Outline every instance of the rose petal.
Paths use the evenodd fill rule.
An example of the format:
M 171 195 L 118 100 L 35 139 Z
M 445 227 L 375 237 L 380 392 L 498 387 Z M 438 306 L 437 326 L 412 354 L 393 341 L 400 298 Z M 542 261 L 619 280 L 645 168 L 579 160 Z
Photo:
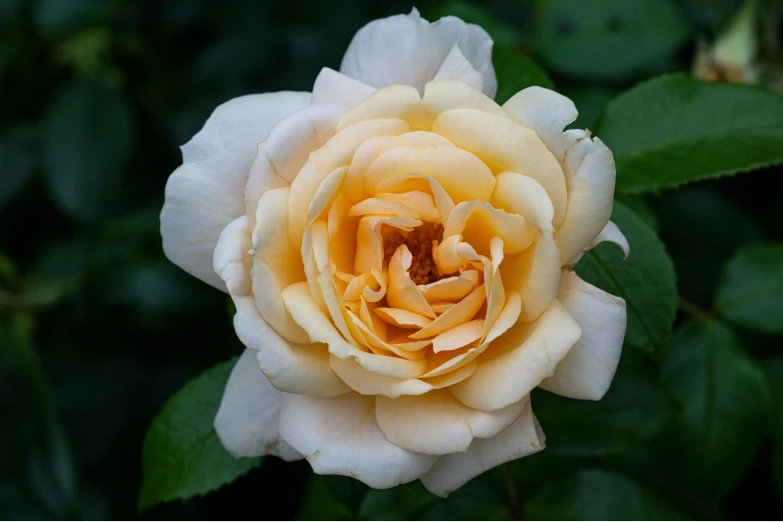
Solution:
M 569 261 L 580 252 L 598 235 L 608 222 L 612 212 L 615 182 L 615 165 L 611 151 L 597 138 L 591 139 L 585 138 L 573 145 L 566 153 L 566 168 L 569 194 L 568 209 L 562 224 L 555 233 L 555 240 L 562 256 L 563 262 Z
M 313 86 L 311 104 L 334 104 L 346 107 L 351 108 L 375 91 L 375 88 L 362 82 L 327 67 L 323 67 L 316 78 Z
M 256 216 L 257 225 L 252 236 L 253 259 L 252 274 L 253 297 L 261 315 L 282 337 L 292 342 L 303 343 L 309 342 L 309 337 L 295 322 L 284 305 L 281 296 L 282 290 L 294 283 L 306 280 L 301 256 L 288 241 L 288 188 L 279 188 L 267 192 L 260 199 Z
M 474 438 L 487 438 L 495 436 L 514 422 L 520 415 L 527 401 L 521 401 L 497 412 L 489 413 L 474 410 L 465 406 L 457 400 L 446 390 L 435 390 L 426 394 L 417 396 L 403 396 L 392 399 L 381 396 L 376 399 L 376 417 L 379 427 L 390 442 L 404 449 L 430 455 L 444 455 L 467 450 Z
M 435 204 L 432 196 L 422 191 L 415 190 L 398 194 L 396 193 L 377 193 L 375 197 L 388 201 L 401 203 L 414 211 L 417 215 L 418 219 L 425 221 L 437 223 L 440 222 L 440 212 Z
M 466 83 L 479 91 L 483 89 L 484 78 L 472 65 L 459 48 L 459 43 L 456 43 L 451 49 L 435 75 L 433 79 L 436 81 L 441 80 L 458 80 Z
M 491 198 L 495 183 L 494 176 L 487 166 L 476 156 L 465 150 L 451 146 L 421 147 L 401 146 L 383 152 L 368 168 L 365 178 L 366 187 L 372 193 L 383 180 L 399 175 L 404 175 L 412 172 L 430 177 L 439 183 L 455 202 L 479 199 L 487 201 Z
M 556 298 L 562 271 L 558 268 L 561 264 L 560 252 L 556 246 L 553 233 L 549 231 L 540 236 L 534 245 L 522 253 L 506 258 L 504 263 L 499 266 L 506 288 L 519 292 L 522 299 L 521 321 L 528 322 L 535 320 L 547 309 Z
M 416 284 L 411 280 L 409 272 L 412 262 L 412 255 L 405 244 L 399 246 L 390 260 L 388 269 L 389 279 L 387 294 L 387 300 L 390 307 L 402 309 L 427 317 L 435 319 L 435 314 L 432 310 Z
M 418 395 L 426 393 L 434 389 L 433 385 L 417 378 L 408 378 L 402 379 L 380 375 L 368 371 L 354 361 L 341 359 L 331 355 L 330 363 L 333 370 L 351 389 L 363 395 L 379 395 L 391 397 L 398 397 L 402 395 Z
M 486 439 L 474 439 L 467 451 L 442 456 L 426 475 L 421 478 L 422 482 L 429 491 L 437 495 L 445 497 L 481 473 L 501 464 L 530 455 L 544 449 L 545 438 L 540 426 L 532 412 L 530 401 L 528 400 L 521 414 L 513 424 L 492 438 Z
M 450 215 L 454 208 L 454 203 L 450 196 L 439 182 L 428 176 L 424 176 L 417 174 L 406 174 L 392 177 L 380 182 L 375 188 L 378 194 L 389 192 L 402 193 L 417 191 L 425 191 L 429 190 L 432 195 L 434 201 L 440 215 L 440 222 L 444 223 L 448 221 Z
M 523 127 L 511 120 L 474 109 L 455 109 L 441 113 L 433 123 L 432 130 L 445 137 L 457 146 L 478 156 L 495 174 L 506 171 L 515 172 L 531 177 L 540 183 L 548 193 L 554 208 L 554 226 L 560 226 L 568 203 L 565 177 L 562 168 L 556 159 L 533 130 Z
M 376 489 L 388 488 L 414 480 L 426 472 L 435 461 L 436 457 L 409 452 L 389 442 L 384 436 L 374 418 L 374 398 L 353 393 L 332 399 L 323 399 L 298 395 L 287 396 L 280 413 L 280 432 L 283 438 L 309 461 L 315 473 L 344 475 L 353 477 Z
M 353 360 L 357 362 L 365 369 L 376 374 L 402 379 L 417 377 L 423 373 L 426 366 L 426 360 L 410 361 L 396 357 L 376 355 L 362 351 L 345 341 L 313 299 L 309 287 L 306 283 L 297 283 L 283 290 L 283 300 L 295 320 L 310 336 L 314 342 L 322 342 L 328 344 L 330 353 L 344 360 Z
M 485 352 L 475 373 L 467 379 L 451 387 L 450 391 L 467 406 L 484 411 L 496 411 L 522 399 L 545 378 L 552 375 L 556 366 L 565 356 L 581 335 L 581 330 L 578 324 L 561 304 L 556 301 L 534 323 L 518 323 L 492 344 L 492 350 Z
M 531 86 L 515 94 L 503 105 L 503 109 L 520 125 L 533 129 L 561 163 L 569 144 L 569 140 L 563 133 L 563 129 L 577 119 L 578 113 L 574 104 L 570 99 L 554 91 L 536 86 Z
M 455 350 L 466 346 L 482 337 L 484 329 L 484 319 L 473 320 L 455 327 L 435 337 L 432 341 L 434 353 Z
M 541 387 L 554 393 L 576 399 L 600 400 L 609 388 L 620 359 L 626 326 L 626 306 L 624 300 L 603 291 L 581 280 L 574 272 L 569 271 L 564 275 L 558 299 L 580 325 L 582 330 L 582 336 L 556 368 L 553 376 L 542 381 Z
M 601 243 L 606 242 L 610 242 L 615 244 L 620 247 L 624 254 L 626 260 L 630 252 L 630 246 L 628 241 L 618 227 L 610 220 L 599 234 L 586 246 L 584 250 L 569 261 L 568 266 L 570 267 L 575 266 L 584 254 Z
M 411 130 L 404 121 L 397 119 L 378 119 L 361 122 L 342 130 L 327 141 L 325 145 L 310 155 L 308 160 L 293 181 L 289 198 L 289 237 L 294 246 L 300 248 L 311 203 L 323 180 L 332 172 L 339 167 L 348 165 L 352 156 L 364 141 L 374 136 L 402 134 Z
M 369 215 L 371 216 L 364 216 L 360 219 L 357 234 L 357 245 L 354 263 L 354 273 L 363 273 L 369 270 L 383 270 L 384 248 L 381 234 L 383 224 L 407 232 L 412 231 L 415 227 L 420 226 L 422 222 L 413 218 L 403 217 Z
M 307 160 L 310 153 L 324 145 L 334 134 L 337 122 L 345 109 L 340 106 L 332 104 L 309 105 L 285 117 L 274 126 L 265 141 L 258 145 L 257 155 L 251 166 L 245 189 L 245 203 L 251 227 L 255 226 L 255 213 L 260 197 L 268 190 L 289 186 Z
M 432 322 L 432 320 L 422 315 L 411 312 L 407 310 L 393 308 L 379 307 L 375 311 L 381 319 L 390 324 L 396 326 L 403 328 L 422 328 Z
M 498 86 L 491 60 L 492 38 L 478 25 L 468 24 L 453 16 L 444 17 L 434 23 L 429 23 L 420 16 L 415 7 L 409 15 L 399 15 L 370 22 L 355 34 L 342 60 L 341 72 L 376 87 L 398 84 L 412 85 L 420 90 L 436 75 L 454 45 L 459 42 L 460 49 L 476 70 L 482 74 L 484 92 L 493 99 Z
M 440 334 L 448 330 L 466 322 L 473 318 L 480 309 L 486 298 L 485 285 L 481 285 L 453 307 L 438 317 L 428 326 L 409 336 L 412 339 L 422 339 Z
M 479 273 L 475 270 L 466 270 L 458 276 L 448 277 L 426 285 L 419 285 L 419 288 L 426 300 L 430 303 L 449 301 L 455 302 L 461 299 L 471 292 L 478 282 L 479 278 Z M 451 305 L 454 303 L 447 303 Z
M 235 365 L 229 377 L 214 424 L 215 429 L 223 445 L 230 454 L 237 458 L 246 457 L 255 457 L 269 454 L 277 456 L 287 461 L 294 461 L 303 457 L 280 438 L 278 431 L 279 423 L 279 413 L 284 394 L 273 387 L 258 367 L 255 350 L 245 350 Z
M 554 215 L 554 207 L 545 189 L 533 178 L 513 172 L 502 172 L 496 176 L 496 183 L 491 202 L 493 207 L 521 216 L 541 233 L 553 230 L 552 222 Z

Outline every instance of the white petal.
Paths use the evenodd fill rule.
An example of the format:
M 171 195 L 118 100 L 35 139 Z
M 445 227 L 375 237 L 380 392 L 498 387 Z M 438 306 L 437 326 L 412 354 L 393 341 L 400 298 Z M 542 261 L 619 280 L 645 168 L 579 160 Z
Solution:
M 585 253 L 603 242 L 610 242 L 620 247 L 624 254 L 626 260 L 630 252 L 630 246 L 627 239 L 617 225 L 610 220 L 601 232 L 586 246 L 584 250 L 575 256 L 568 264 L 569 268 L 575 266 Z
M 384 489 L 412 481 L 420 477 L 431 468 L 437 457 L 407 451 L 389 442 L 379 428 L 374 416 L 374 398 L 352 393 L 335 398 L 326 399 L 295 395 L 287 396 L 280 413 L 280 433 L 288 443 L 307 458 L 315 473 L 343 475 L 353 477 L 376 489 Z
M 311 104 L 336 104 L 348 108 L 353 107 L 373 92 L 376 89 L 362 82 L 338 72 L 328 67 L 324 67 L 316 78 L 313 88 Z
M 533 323 L 518 323 L 495 341 L 479 361 L 477 371 L 467 379 L 451 387 L 450 391 L 461 401 L 469 407 L 489 412 L 498 410 L 520 400 L 541 383 L 543 379 L 552 375 L 556 366 L 565 356 L 581 335 L 580 327 L 561 304 L 556 301 Z
M 570 143 L 569 137 L 564 135 L 563 129 L 577 119 L 578 113 L 574 104 L 570 99 L 554 91 L 537 86 L 533 86 L 520 91 L 507 101 L 503 106 L 512 119 L 524 126 L 535 130 L 547 147 L 562 164 L 565 152 Z
M 441 80 L 457 80 L 465 82 L 480 91 L 483 89 L 484 80 L 482 75 L 474 68 L 461 51 L 459 47 L 459 42 L 452 47 L 452 48 L 433 79 L 436 81 Z
M 270 454 L 278 456 L 289 462 L 303 457 L 279 437 L 279 413 L 284 394 L 273 387 L 258 367 L 254 350 L 245 350 L 234 367 L 229 377 L 214 424 L 217 434 L 227 451 L 237 458 L 244 457 L 253 457 Z
M 248 253 L 251 244 L 247 216 L 241 216 L 228 224 L 220 236 L 213 255 L 213 269 L 225 283 L 229 293 L 233 295 L 246 295 L 250 294 L 251 284 L 249 269 L 251 260 Z
M 443 456 L 437 462 L 421 479 L 426 488 L 434 494 L 444 497 L 481 473 L 501 464 L 530 455 L 544 449 L 545 438 L 540 426 L 532 412 L 530 401 L 528 400 L 522 413 L 514 423 L 496 436 L 488 439 L 474 439 L 467 451 Z
M 398 15 L 370 22 L 357 32 L 353 38 L 342 60 L 341 72 L 378 88 L 394 84 L 405 84 L 415 86 L 421 93 L 425 83 L 433 79 L 455 44 L 459 43 L 461 51 L 474 68 L 484 76 L 483 91 L 493 99 L 497 89 L 497 81 L 491 59 L 493 42 L 485 30 L 476 25 L 468 24 L 453 16 L 444 17 L 433 24 L 421 18 L 415 7 L 409 15 Z
M 580 252 L 598 235 L 608 222 L 612 212 L 615 182 L 615 165 L 611 151 L 597 138 L 585 138 L 578 141 L 565 153 L 565 173 L 568 190 L 568 204 L 565 218 L 555 234 L 555 240 L 565 263 Z
M 231 221 L 246 213 L 244 202 L 245 187 L 250 166 L 256 156 L 258 144 L 264 141 L 272 127 L 283 117 L 307 105 L 310 98 L 309 93 L 296 93 L 287 91 L 240 97 L 223 104 L 214 111 L 201 131 L 182 148 L 184 164 L 171 175 L 166 185 L 166 200 L 161 213 L 161 231 L 164 251 L 169 259 L 187 272 L 225 292 L 225 286 L 212 269 L 213 251 L 221 232 Z
M 582 329 L 582 337 L 565 357 L 557 366 L 553 376 L 544 380 L 540 385 L 544 389 L 560 395 L 576 399 L 600 400 L 609 388 L 620 359 L 626 326 L 626 306 L 624 300 L 603 291 L 581 280 L 574 272 L 568 271 L 563 277 L 558 299 L 580 325 Z
M 275 388 L 288 393 L 302 393 L 321 396 L 335 396 L 347 392 L 351 389 L 336 375 L 329 365 L 329 353 L 326 345 L 321 343 L 307 344 L 292 343 L 279 336 L 260 316 L 252 297 L 242 297 L 232 296 L 238 312 L 234 318 L 234 325 L 237 335 L 246 347 L 257 352 L 258 365 Z
M 435 390 L 423 395 L 415 396 L 408 395 L 393 399 L 385 397 L 376 397 L 376 419 L 386 438 L 394 444 L 408 450 L 431 455 L 445 455 L 451 453 L 466 451 L 475 437 L 482 438 L 493 437 L 513 423 L 518 418 L 524 407 L 527 399 L 492 413 L 488 413 L 468 408 L 457 400 L 446 390 Z

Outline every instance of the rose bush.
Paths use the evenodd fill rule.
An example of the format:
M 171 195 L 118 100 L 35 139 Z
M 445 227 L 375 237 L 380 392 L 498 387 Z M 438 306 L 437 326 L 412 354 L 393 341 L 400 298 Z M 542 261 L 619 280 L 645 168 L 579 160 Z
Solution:
M 170 176 L 160 222 L 166 255 L 187 272 L 230 294 L 236 306 L 235 329 L 246 348 L 229 379 L 214 427 L 227 450 L 237 457 L 273 454 L 287 460 L 306 458 L 317 473 L 350 475 L 378 489 L 420 479 L 431 492 L 444 496 L 487 469 L 543 449 L 545 437 L 533 414 L 528 394 L 537 386 L 571 398 L 598 400 L 607 391 L 618 363 L 626 325 L 625 301 L 584 282 L 571 269 L 582 253 L 604 239 L 629 249 L 625 238 L 610 221 L 616 172 L 610 150 L 587 130 L 562 130 L 578 116 L 571 100 L 538 86 L 520 91 L 501 107 L 493 101 L 497 83 L 491 61 L 492 41 L 483 29 L 450 16 L 430 24 L 415 12 L 372 22 L 355 34 L 338 72 L 325 67 L 316 79 L 312 92 L 279 92 L 240 97 L 218 107 L 198 134 L 182 148 L 183 164 Z

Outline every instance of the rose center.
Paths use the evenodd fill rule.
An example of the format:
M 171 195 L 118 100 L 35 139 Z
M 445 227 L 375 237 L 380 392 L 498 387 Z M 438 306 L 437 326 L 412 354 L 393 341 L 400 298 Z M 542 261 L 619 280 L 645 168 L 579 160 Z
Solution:
M 412 255 L 412 262 L 409 272 L 411 280 L 418 285 L 423 285 L 436 281 L 445 276 L 438 271 L 432 255 L 433 249 L 442 238 L 444 229 L 442 225 L 429 222 L 425 222 L 410 232 L 405 232 L 389 227 L 388 233 L 384 234 L 384 264 L 387 264 L 399 246 L 403 244 L 407 246 Z

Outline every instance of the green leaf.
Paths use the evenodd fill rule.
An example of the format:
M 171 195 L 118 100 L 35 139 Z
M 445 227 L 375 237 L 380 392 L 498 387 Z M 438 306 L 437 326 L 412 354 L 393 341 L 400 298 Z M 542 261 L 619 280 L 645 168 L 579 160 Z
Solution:
M 607 394 L 599 401 L 588 401 L 569 399 L 538 389 L 533 391 L 531 397 L 536 415 L 547 436 L 547 451 L 564 456 L 603 456 L 623 452 L 650 441 L 661 432 L 672 414 L 672 403 L 651 377 L 629 368 L 630 364 L 648 365 L 649 361 L 630 362 L 634 357 L 643 358 L 639 353 L 626 350 L 617 373 Z
M 116 91 L 110 91 L 92 83 L 82 83 L 67 88 L 58 95 L 46 113 L 42 139 L 44 164 L 46 179 L 55 201 L 67 214 L 80 219 L 99 219 L 115 211 L 122 188 L 121 180 L 124 168 L 130 156 L 134 139 L 134 129 L 131 109 L 124 97 Z
M 783 356 L 769 358 L 763 362 L 763 367 L 767 376 L 767 380 L 770 388 L 770 394 L 772 401 L 772 414 L 770 417 L 770 432 L 783 444 Z
M 416 518 L 420 520 L 506 520 L 510 518 L 507 489 L 503 482 L 493 481 L 491 475 L 487 475 L 472 480 L 444 499 L 439 499 Z
M 683 297 L 704 307 L 711 307 L 718 281 L 726 263 L 734 252 L 745 245 L 764 240 L 764 233 L 753 217 L 729 197 L 708 184 L 694 184 L 663 194 L 656 202 L 661 225 L 660 234 L 666 238 L 667 248 L 673 260 L 678 279 L 678 287 Z
M 554 85 L 549 77 L 536 63 L 521 52 L 513 48 L 496 45 L 493 51 L 493 62 L 498 81 L 498 90 L 495 98 L 498 104 L 503 104 L 516 93 L 530 86 L 538 86 L 554 90 Z
M 669 462 L 678 470 L 674 473 L 684 486 L 682 494 L 696 501 L 711 499 L 729 492 L 735 486 L 752 462 L 764 436 L 769 393 L 764 374 L 747 355 L 731 330 L 717 322 L 704 320 L 690 320 L 681 326 L 676 333 L 663 368 L 663 381 L 672 397 L 679 403 L 681 409 L 672 428 L 672 438 L 669 442 Z
M 213 367 L 190 381 L 168 400 L 149 428 L 143 446 L 142 485 L 139 500 L 139 509 L 146 509 L 158 503 L 205 494 L 231 482 L 260 464 L 261 458 L 235 459 L 223 447 L 214 429 L 213 424 L 229 374 L 236 362 L 236 357 Z
M 594 129 L 599 117 L 612 98 L 617 94 L 617 90 L 591 84 L 587 85 L 567 85 L 559 90 L 563 95 L 571 99 L 574 103 L 578 111 L 578 118 L 566 128 L 571 129 Z
M 675 187 L 684 183 L 751 170 L 783 162 L 783 97 L 770 91 L 743 85 L 700 82 L 682 74 L 662 76 L 641 84 L 622 94 L 609 104 L 595 131 L 613 152 L 617 168 L 617 191 L 627 193 L 653 192 Z
M 717 290 L 715 308 L 728 319 L 745 327 L 771 333 L 783 333 L 783 244 L 768 243 L 746 247 L 738 251 L 728 262 Z
M 628 320 L 625 343 L 644 352 L 658 356 L 664 352 L 668 344 L 676 311 L 677 297 L 675 275 L 671 261 L 660 240 L 648 225 L 622 203 L 615 201 L 612 219 L 628 239 L 631 251 L 628 259 L 624 260 L 622 252 L 613 244 L 601 244 L 586 254 L 576 267 L 576 271 L 583 279 L 612 294 L 621 297 L 626 301 Z
M 496 45 L 505 46 L 515 46 L 519 38 L 515 27 L 501 21 L 489 10 L 480 4 L 464 0 L 449 0 L 425 11 L 425 18 L 434 21 L 446 16 L 457 16 L 466 22 L 481 26 L 492 38 Z
M 609 471 L 595 469 L 585 469 L 565 479 L 558 479 L 547 483 L 528 503 L 526 518 L 534 520 L 680 520 L 684 518 L 650 490 L 623 476 Z
M 641 196 L 626 195 L 618 197 L 618 200 L 627 206 L 638 216 L 652 229 L 657 232 L 659 230 L 660 224 L 658 217 L 650 203 Z
M 297 517 L 298 520 L 349 520 L 354 519 L 354 515 L 350 508 L 345 505 L 335 494 L 329 486 L 328 481 L 332 477 L 313 474 L 312 473 L 305 489 L 302 505 Z
M 783 446 L 779 445 L 778 446 L 775 451 L 773 458 L 773 472 L 778 491 L 780 497 L 783 498 Z
M 30 178 L 33 171 L 33 159 L 30 151 L 26 148 L 21 140 L 14 136 L 5 135 L 0 140 L 0 209 L 8 203 L 18 194 L 25 184 Z
M 623 80 L 648 70 L 659 61 L 667 58 L 686 41 L 689 34 L 689 26 L 674 1 L 666 0 L 594 0 L 587 2 L 576 0 L 551 0 L 546 2 L 540 2 L 539 22 L 534 33 L 534 43 L 538 56 L 546 66 L 563 74 L 597 80 Z
M 394 488 L 382 490 L 369 490 L 357 514 L 358 518 L 362 520 L 408 520 L 413 519 L 419 514 L 435 503 L 441 500 L 426 489 L 420 481 L 414 481 Z

